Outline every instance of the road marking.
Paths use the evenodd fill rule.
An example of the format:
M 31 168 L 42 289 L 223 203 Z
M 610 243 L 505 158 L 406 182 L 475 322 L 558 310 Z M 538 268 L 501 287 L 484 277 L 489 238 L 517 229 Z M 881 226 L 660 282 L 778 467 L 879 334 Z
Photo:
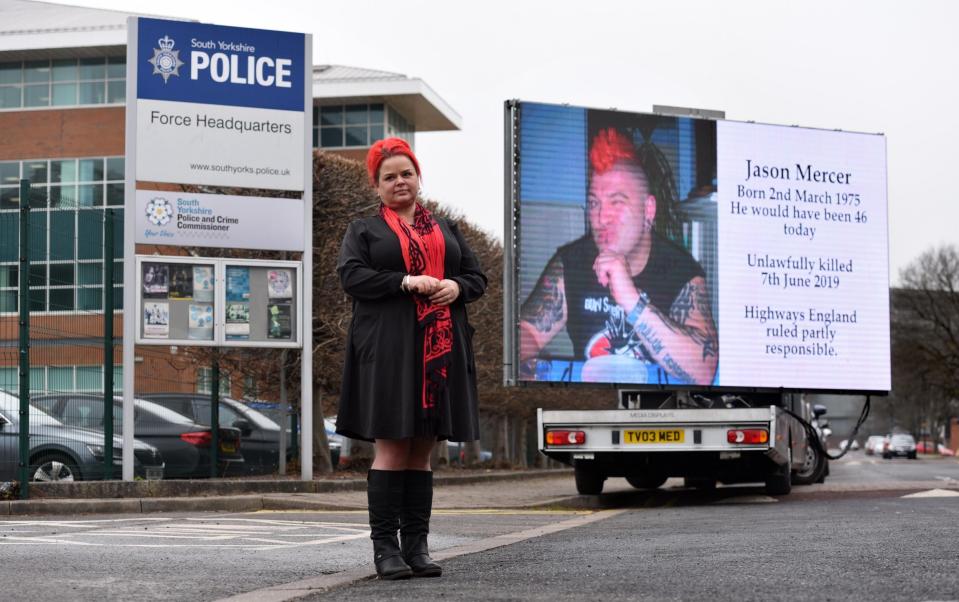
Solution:
M 763 503 L 779 503 L 778 499 L 769 496 L 761 495 L 748 495 L 746 496 L 738 496 L 720 499 L 712 503 L 715 505 L 751 504 Z
M 63 539 L 48 538 L 40 537 L 23 537 L 7 536 L 0 540 L 0 545 L 27 544 L 31 544 L 35 545 L 40 544 L 66 545 L 81 546 L 94 546 L 99 544 L 94 544 Z
M 903 498 L 936 498 L 955 497 L 959 497 L 959 491 L 939 489 L 934 489 L 915 493 L 901 496 Z
M 184 519 L 133 519 L 47 522 L 43 521 L 5 521 L 0 524 L 9 527 L 0 539 L 0 545 L 71 545 L 143 548 L 202 548 L 219 547 L 242 550 L 264 551 L 330 544 L 369 537 L 368 524 L 293 520 L 276 520 L 236 517 L 196 518 L 189 517 Z
M 366 565 L 328 575 L 324 575 L 286 584 L 269 587 L 222 599 L 217 602 L 284 602 L 308 596 L 328 590 L 375 578 L 375 571 L 371 565 Z M 558 523 L 527 529 L 513 533 L 500 535 L 433 552 L 431 556 L 436 560 L 445 560 L 459 556 L 473 554 L 566 530 L 602 520 L 627 512 L 628 508 L 593 512 L 576 516 Z

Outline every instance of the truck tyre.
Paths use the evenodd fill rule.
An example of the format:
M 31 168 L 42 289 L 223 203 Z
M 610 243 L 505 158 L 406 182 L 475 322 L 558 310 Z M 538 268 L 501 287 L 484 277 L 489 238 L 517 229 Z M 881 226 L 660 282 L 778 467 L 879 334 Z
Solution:
M 785 465 L 777 467 L 773 472 L 768 475 L 765 480 L 765 488 L 768 495 L 786 495 L 790 493 L 792 484 L 791 468 L 792 460 L 791 447 L 788 455 L 788 459 Z
M 820 481 L 824 475 L 826 468 L 826 459 L 819 447 L 807 442 L 805 455 L 803 466 L 792 475 L 792 484 L 799 485 L 809 485 Z
M 667 480 L 667 476 L 653 473 L 645 473 L 647 474 L 632 475 L 628 475 L 625 477 L 628 483 L 633 487 L 639 489 L 656 489 L 663 485 Z
M 691 488 L 706 491 L 714 490 L 717 485 L 716 479 L 707 477 L 684 477 L 684 484 L 686 488 Z
M 601 494 L 606 477 L 597 471 L 583 467 L 575 467 L 574 471 L 575 483 L 577 492 L 582 495 L 597 495 Z

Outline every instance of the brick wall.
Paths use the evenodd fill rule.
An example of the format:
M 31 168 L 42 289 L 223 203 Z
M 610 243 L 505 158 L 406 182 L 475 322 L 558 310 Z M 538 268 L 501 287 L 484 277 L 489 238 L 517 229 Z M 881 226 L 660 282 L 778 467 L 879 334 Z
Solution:
M 123 155 L 125 146 L 125 111 L 123 107 L 97 107 L 93 108 L 52 109 L 0 112 L 0 134 L 4 143 L 0 146 L 0 161 L 45 158 L 60 158 Z

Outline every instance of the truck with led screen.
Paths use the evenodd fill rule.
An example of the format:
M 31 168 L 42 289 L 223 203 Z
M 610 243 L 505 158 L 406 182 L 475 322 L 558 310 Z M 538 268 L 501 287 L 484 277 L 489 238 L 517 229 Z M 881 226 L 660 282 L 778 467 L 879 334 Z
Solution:
M 823 481 L 830 457 L 816 423 L 826 409 L 809 404 L 804 391 L 887 393 L 890 387 L 889 310 L 885 140 L 879 135 L 511 101 L 506 103 L 506 239 L 504 291 L 505 384 L 619 388 L 619 404 L 607 410 L 538 410 L 538 440 L 541 453 L 574 467 L 577 490 L 584 494 L 599 494 L 607 477 L 622 476 L 637 488 L 657 488 L 671 477 L 681 477 L 689 487 L 712 488 L 718 483 L 764 482 L 769 494 L 787 494 L 793 485 Z
M 507 119 L 507 383 L 593 383 L 625 385 L 638 389 L 757 390 L 888 392 L 890 384 L 889 298 L 885 139 L 883 135 L 519 102 L 512 104 Z

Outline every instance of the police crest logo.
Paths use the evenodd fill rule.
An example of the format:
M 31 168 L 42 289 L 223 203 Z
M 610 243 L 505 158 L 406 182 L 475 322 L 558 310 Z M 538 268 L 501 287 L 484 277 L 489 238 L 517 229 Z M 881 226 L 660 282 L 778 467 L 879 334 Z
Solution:
M 153 57 L 147 60 L 154 66 L 153 74 L 158 74 L 162 76 L 165 84 L 171 75 L 179 76 L 179 69 L 184 63 L 179 57 L 179 50 L 172 50 L 176 42 L 167 35 L 157 41 L 160 47 L 159 49 L 155 48 Z
M 173 219 L 174 211 L 172 204 L 167 199 L 160 197 L 156 197 L 149 201 L 146 208 L 146 216 L 150 222 L 157 226 L 163 226 L 169 223 Z

